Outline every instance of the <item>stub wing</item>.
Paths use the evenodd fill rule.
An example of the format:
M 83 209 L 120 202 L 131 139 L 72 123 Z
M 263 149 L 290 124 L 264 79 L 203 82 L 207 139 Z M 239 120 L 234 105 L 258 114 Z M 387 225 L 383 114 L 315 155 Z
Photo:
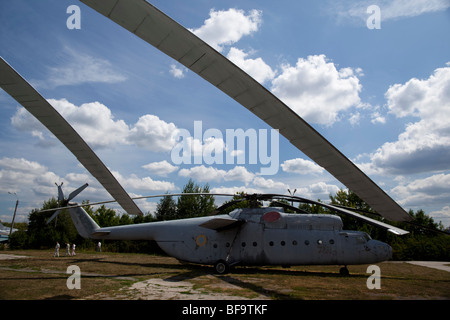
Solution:
M 245 221 L 231 218 L 213 218 L 209 220 L 199 225 L 199 226 L 210 229 L 218 231 L 221 231 L 236 227 L 237 227 L 241 225 L 246 222 Z

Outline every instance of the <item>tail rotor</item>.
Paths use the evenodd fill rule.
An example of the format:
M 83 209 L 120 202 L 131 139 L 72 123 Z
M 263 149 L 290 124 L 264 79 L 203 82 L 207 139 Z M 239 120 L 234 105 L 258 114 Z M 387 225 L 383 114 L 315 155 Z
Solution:
M 58 188 L 58 203 L 59 207 L 63 207 L 67 206 L 69 202 L 85 189 L 88 185 L 87 183 L 83 185 L 69 194 L 69 197 L 66 199 L 63 192 L 62 187 L 63 183 L 62 182 L 59 186 L 56 182 L 55 184 Z M 61 211 L 62 210 L 58 209 L 54 213 L 47 221 L 47 225 L 48 224 L 54 219 L 58 216 Z

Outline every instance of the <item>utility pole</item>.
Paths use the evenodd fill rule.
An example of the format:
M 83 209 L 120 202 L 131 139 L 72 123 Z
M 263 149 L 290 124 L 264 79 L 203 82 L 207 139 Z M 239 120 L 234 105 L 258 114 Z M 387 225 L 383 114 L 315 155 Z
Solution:
M 16 197 L 16 201 L 15 208 L 12 221 L 10 231 L 9 237 L 11 237 L 12 232 L 14 225 L 15 218 L 17 209 L 19 202 L 19 200 L 16 193 L 14 192 L 15 193 L 8 192 L 9 194 L 17 196 Z

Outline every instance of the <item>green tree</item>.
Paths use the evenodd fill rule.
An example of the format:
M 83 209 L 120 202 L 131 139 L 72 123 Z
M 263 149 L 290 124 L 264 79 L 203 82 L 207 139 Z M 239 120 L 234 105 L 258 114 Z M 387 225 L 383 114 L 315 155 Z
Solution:
M 183 195 L 178 198 L 177 205 L 177 218 L 187 218 L 194 217 L 205 216 L 212 213 L 216 209 L 214 197 L 211 195 Z M 182 193 L 188 194 L 191 193 L 209 193 L 209 186 L 207 183 L 203 188 L 195 183 L 191 178 L 188 182 L 184 187 Z
M 108 208 L 107 209 L 105 205 L 103 205 L 97 209 L 93 214 L 93 218 L 97 223 L 100 227 L 118 226 L 120 224 L 119 221 L 120 220 L 116 213 L 113 209 Z
M 346 190 L 340 189 L 336 194 L 335 196 L 329 195 L 332 204 L 337 204 L 342 206 L 354 208 L 359 210 L 363 212 L 370 212 L 375 213 L 373 209 L 364 201 L 359 197 L 354 192 L 350 190 L 348 192 L 344 191 Z
M 379 216 L 375 216 L 376 214 L 374 210 L 351 190 L 347 191 L 340 189 L 335 196 L 330 195 L 331 204 L 336 205 L 352 208 L 359 210 L 359 213 L 366 215 L 366 214 L 370 214 L 370 218 L 373 218 L 378 220 L 382 220 Z M 385 240 L 386 235 L 384 231 L 380 229 L 366 224 L 346 215 L 342 214 L 338 214 L 341 218 L 343 222 L 345 228 L 351 230 L 358 230 L 366 232 L 375 236 L 380 240 Z
M 168 195 L 161 198 L 159 203 L 157 205 L 155 215 L 157 220 L 161 221 L 162 220 L 172 220 L 177 218 L 177 205 L 172 196 Z
M 55 245 L 56 241 L 63 243 L 76 241 L 78 234 L 72 222 L 69 214 L 67 210 L 62 210 L 56 218 L 51 223 L 47 224 L 47 221 L 54 212 L 41 212 L 41 210 L 53 209 L 58 207 L 57 199 L 53 198 L 51 200 L 45 201 L 41 209 L 34 209 L 29 215 L 28 219 L 29 221 L 27 233 L 28 237 L 28 246 L 32 248 L 51 247 Z
M 133 221 L 128 214 L 122 214 L 120 217 L 119 221 L 119 225 L 124 225 L 133 224 Z
M 316 214 L 321 214 L 330 213 L 327 209 L 320 205 L 304 203 L 300 203 L 298 207 L 300 209 L 309 213 Z M 317 202 L 321 202 L 320 198 L 319 200 L 318 198 Z
M 231 200 L 228 200 L 223 203 L 224 209 L 221 210 L 221 214 L 228 214 L 234 210 L 237 209 L 247 208 L 251 207 L 251 205 L 250 201 L 246 200 L 242 200 L 242 198 L 245 194 L 244 190 L 241 192 L 237 192 L 233 197 Z
M 408 211 L 409 215 L 414 219 L 414 223 L 406 226 L 409 230 L 415 234 L 427 235 L 431 234 L 435 231 L 442 231 L 445 227 L 440 223 L 436 223 L 432 217 L 425 214 L 425 213 L 421 208 L 414 213 L 413 209 Z

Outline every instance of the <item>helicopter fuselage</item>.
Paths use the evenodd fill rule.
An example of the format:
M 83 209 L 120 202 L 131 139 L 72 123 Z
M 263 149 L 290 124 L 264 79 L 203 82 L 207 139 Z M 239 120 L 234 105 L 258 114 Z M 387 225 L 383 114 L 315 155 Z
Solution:
M 230 265 L 337 265 L 369 264 L 389 260 L 392 254 L 392 248 L 385 243 L 372 239 L 364 232 L 343 230 L 342 220 L 339 216 L 324 214 L 285 214 L 281 208 L 258 208 L 236 209 L 228 215 L 221 215 L 155 222 L 113 227 L 97 228 L 90 233 L 80 234 L 94 239 L 117 240 L 154 240 L 169 255 L 186 262 L 213 265 L 220 261 Z M 72 211 L 85 211 L 78 207 Z M 73 219 L 75 214 L 71 212 Z

